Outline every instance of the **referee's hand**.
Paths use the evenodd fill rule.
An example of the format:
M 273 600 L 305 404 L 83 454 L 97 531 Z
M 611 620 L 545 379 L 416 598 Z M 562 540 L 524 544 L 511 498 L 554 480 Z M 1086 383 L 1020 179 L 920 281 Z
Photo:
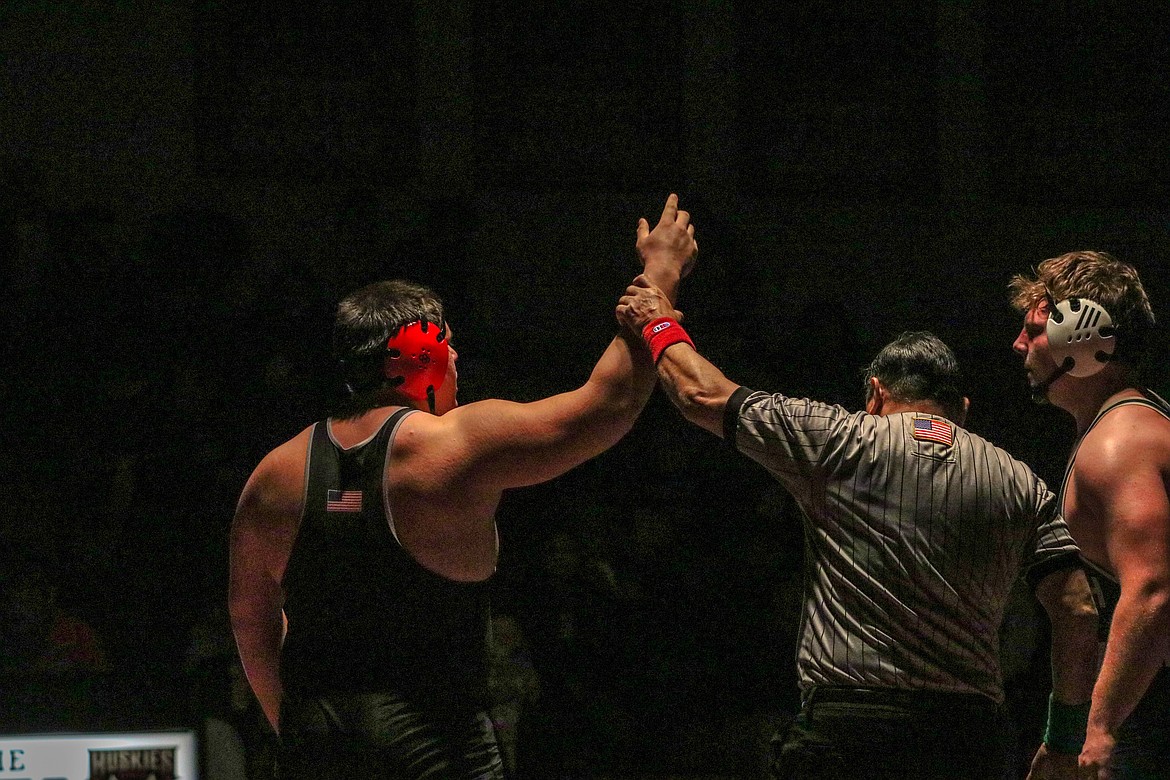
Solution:
M 682 313 L 673 308 L 663 291 L 652 285 L 645 275 L 639 275 L 633 281 L 617 304 L 615 314 L 619 322 L 637 335 L 641 335 L 642 329 L 653 320 L 663 317 L 668 317 L 678 321 L 682 321 Z

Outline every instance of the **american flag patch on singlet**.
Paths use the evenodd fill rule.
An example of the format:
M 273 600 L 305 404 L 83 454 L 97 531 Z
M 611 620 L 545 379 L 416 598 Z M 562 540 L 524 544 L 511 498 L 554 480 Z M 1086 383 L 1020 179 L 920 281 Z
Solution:
M 327 490 L 327 495 L 326 512 L 362 512 L 362 491 L 358 490 L 331 490 Z
M 913 420 L 912 433 L 915 439 L 933 441 L 948 445 L 953 444 L 953 430 L 949 424 L 941 421 L 925 418 L 917 418 Z

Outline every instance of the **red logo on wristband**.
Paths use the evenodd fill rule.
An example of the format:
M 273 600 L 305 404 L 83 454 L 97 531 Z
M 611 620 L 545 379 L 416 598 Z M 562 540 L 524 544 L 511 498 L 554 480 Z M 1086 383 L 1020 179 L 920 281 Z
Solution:
M 642 334 L 651 354 L 652 360 L 656 363 L 664 350 L 673 344 L 682 342 L 694 347 L 693 343 L 683 328 L 674 319 L 664 317 L 653 320 L 645 325 Z

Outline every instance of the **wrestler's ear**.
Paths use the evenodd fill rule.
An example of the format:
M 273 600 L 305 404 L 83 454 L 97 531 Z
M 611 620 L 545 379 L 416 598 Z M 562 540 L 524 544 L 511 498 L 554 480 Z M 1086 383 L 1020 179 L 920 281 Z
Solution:
M 880 380 L 876 377 L 870 377 L 865 407 L 867 413 L 874 415 L 880 415 L 884 403 L 886 391 Z

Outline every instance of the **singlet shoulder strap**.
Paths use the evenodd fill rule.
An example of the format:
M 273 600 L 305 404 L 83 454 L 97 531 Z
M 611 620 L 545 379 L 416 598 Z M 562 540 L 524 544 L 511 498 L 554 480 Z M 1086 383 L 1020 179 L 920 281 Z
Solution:
M 387 419 L 380 428 L 377 435 L 383 435 L 392 436 L 399 422 L 409 414 L 420 410 L 409 407 L 401 407 L 387 418 Z
M 365 494 L 371 498 L 370 511 L 375 512 L 375 519 L 380 523 L 384 515 L 383 511 L 391 441 L 396 433 L 400 423 L 407 415 L 418 410 L 408 407 L 402 407 L 387 417 L 372 437 L 353 450 L 365 450 L 364 465 L 360 467 L 360 483 Z
M 328 436 L 325 430 L 326 426 L 319 422 L 313 424 L 305 459 L 304 468 L 304 484 L 302 500 L 302 521 L 309 509 L 310 496 L 314 494 L 311 489 L 311 483 L 313 471 L 312 466 L 315 454 L 320 452 L 323 447 L 329 446 Z
M 1144 399 L 1132 399 L 1133 401 L 1142 402 L 1154 408 L 1170 419 L 1170 403 L 1152 390 L 1144 388 L 1140 390 L 1145 397 Z
M 1156 393 L 1148 389 L 1142 388 L 1138 390 L 1144 397 L 1125 398 L 1114 402 L 1104 407 L 1099 411 L 1090 424 L 1077 440 L 1074 446 L 1065 470 L 1061 485 L 1060 496 L 1061 507 L 1063 508 L 1063 497 L 1081 444 L 1090 431 L 1096 426 L 1105 415 L 1119 407 L 1129 405 L 1141 405 L 1155 410 L 1170 420 L 1170 403 Z
M 1089 426 L 1077 441 L 1078 449 L 1080 443 L 1102 418 L 1110 412 L 1122 406 L 1133 405 L 1144 406 L 1155 410 L 1170 420 L 1170 404 L 1152 391 L 1147 389 L 1138 389 L 1143 397 L 1136 397 L 1120 399 L 1102 408 L 1097 414 Z
M 416 410 L 403 406 L 387 417 L 374 433 L 365 440 L 348 448 L 343 448 L 332 435 L 330 419 L 322 420 L 313 425 L 305 467 L 305 491 L 304 502 L 305 512 L 324 507 L 327 488 L 340 485 L 341 481 L 352 482 L 352 472 L 360 453 L 370 447 L 383 448 L 399 422 L 408 414 Z
M 408 407 L 400 407 L 380 424 L 377 429 L 364 440 L 347 448 L 338 444 L 332 433 L 333 418 L 329 418 L 314 426 L 327 435 L 339 452 L 351 452 L 359 450 L 373 442 L 385 433 L 394 429 L 398 421 L 410 413 L 418 410 Z
M 377 505 L 383 512 L 384 521 L 397 545 L 401 548 L 402 545 L 398 535 L 394 518 L 386 502 L 387 493 L 389 489 L 389 460 L 394 438 L 402 420 L 409 414 L 420 410 L 404 407 L 389 417 L 377 436 L 378 447 L 377 452 L 381 453 L 380 467 L 369 474 L 368 488 L 371 494 L 376 496 Z

